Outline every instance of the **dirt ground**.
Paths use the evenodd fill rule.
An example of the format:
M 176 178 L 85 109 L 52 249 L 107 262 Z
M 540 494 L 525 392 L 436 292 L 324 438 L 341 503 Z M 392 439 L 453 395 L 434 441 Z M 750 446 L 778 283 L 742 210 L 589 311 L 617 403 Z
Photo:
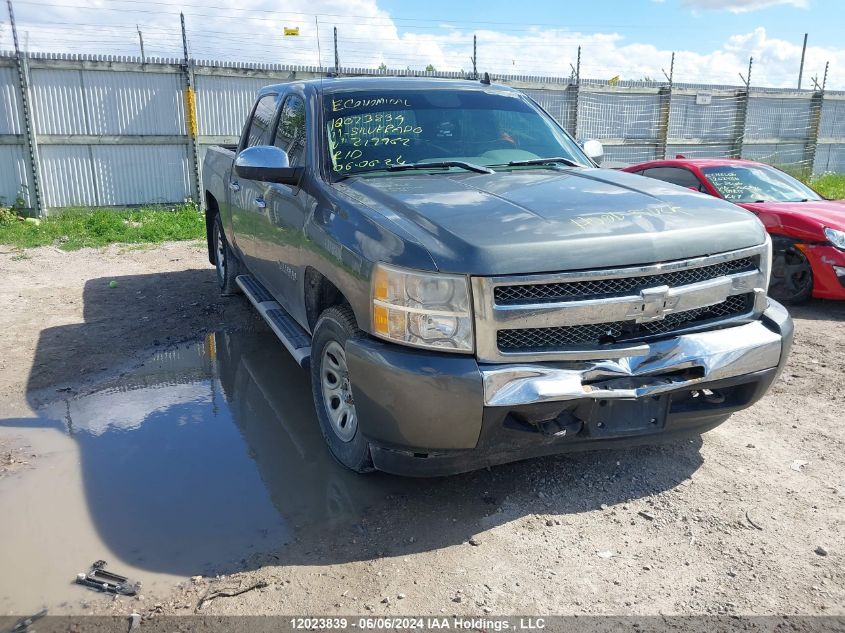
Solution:
M 796 342 L 784 374 L 763 400 L 700 439 L 623 451 L 605 451 L 522 462 L 457 477 L 405 483 L 399 495 L 387 490 L 357 521 L 298 531 L 291 544 L 254 551 L 244 572 L 232 566 L 224 577 L 188 577 L 156 595 L 114 599 L 86 591 L 82 601 L 47 606 L 56 612 L 111 614 L 195 614 L 233 614 L 845 614 L 845 387 L 842 369 L 845 358 L 845 304 L 816 301 L 795 310 Z M 266 330 L 242 297 L 220 298 L 202 245 L 172 242 L 158 247 L 113 247 L 67 253 L 48 248 L 0 252 L 0 419 L 31 416 L 33 408 L 121 375 L 155 349 L 164 349 L 216 330 Z M 40 456 L 14 431 L 0 427 L 0 477 L 30 478 L 38 471 Z M 204 600 L 220 591 L 236 593 L 240 595 Z M 13 596 L 5 611 L 18 614 Z

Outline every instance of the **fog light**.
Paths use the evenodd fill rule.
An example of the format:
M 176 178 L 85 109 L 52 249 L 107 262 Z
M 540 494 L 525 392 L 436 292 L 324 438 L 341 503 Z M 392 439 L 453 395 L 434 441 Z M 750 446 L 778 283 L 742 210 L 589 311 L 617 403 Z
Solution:
M 837 266 L 833 266 L 833 269 L 838 278 L 845 278 L 845 267 Z

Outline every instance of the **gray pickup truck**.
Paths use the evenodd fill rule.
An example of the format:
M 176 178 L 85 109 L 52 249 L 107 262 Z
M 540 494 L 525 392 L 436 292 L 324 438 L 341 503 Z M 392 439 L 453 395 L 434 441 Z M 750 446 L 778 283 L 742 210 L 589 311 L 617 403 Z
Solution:
M 540 455 L 649 442 L 705 432 L 762 397 L 784 365 L 792 340 L 792 321 L 782 306 L 766 297 L 771 257 L 769 237 L 756 217 L 729 203 L 653 179 L 603 169 L 536 103 L 517 90 L 482 82 L 401 78 L 329 78 L 268 86 L 260 91 L 237 147 L 210 147 L 203 168 L 209 252 L 223 293 L 244 292 L 302 368 L 309 368 L 317 417 L 330 452 L 345 466 L 360 472 L 376 469 L 402 474 L 443 475 Z

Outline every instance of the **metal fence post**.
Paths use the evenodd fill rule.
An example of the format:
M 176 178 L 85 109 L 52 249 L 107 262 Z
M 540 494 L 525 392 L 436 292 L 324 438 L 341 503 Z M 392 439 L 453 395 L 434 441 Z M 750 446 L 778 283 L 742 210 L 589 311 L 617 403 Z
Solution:
M 658 89 L 659 109 L 659 115 L 657 135 L 657 156 L 666 159 L 670 118 L 671 98 L 672 90 L 671 85 L 662 87 Z
M 573 74 L 567 89 L 572 94 L 568 101 L 569 105 L 569 110 L 567 120 L 565 124 L 566 131 L 577 140 L 578 115 L 580 88 L 580 70 L 581 48 L 579 45 L 578 49 L 576 65 L 573 69 Z
M 570 135 L 577 139 L 578 112 L 579 98 L 579 86 L 576 84 L 569 84 L 566 89 L 570 96 L 567 101 L 568 106 L 566 114 L 566 118 L 563 122 L 564 128 Z
M 734 138 L 733 149 L 731 153 L 731 158 L 742 158 L 743 147 L 746 130 L 748 108 L 748 104 L 750 97 L 750 92 L 751 72 L 754 59 L 750 57 L 747 78 L 740 73 L 740 77 L 745 85 L 745 89 L 736 91 L 737 105 L 734 127 Z
M 189 56 L 187 42 L 184 13 L 180 13 L 181 28 L 184 58 L 182 67 L 184 72 L 185 86 L 184 96 L 185 106 L 185 122 L 188 145 L 188 158 L 191 175 L 191 196 L 195 203 L 201 207 L 205 204 L 200 194 L 201 190 L 199 158 L 197 145 L 198 129 L 195 92 L 194 87 L 195 82 L 193 68 L 193 61 Z
M 824 89 L 813 92 L 811 99 L 809 115 L 808 136 L 805 144 L 803 160 L 804 167 L 803 172 L 806 179 L 813 176 L 820 131 L 822 111 L 824 99 Z
M 10 22 L 13 38 L 18 79 L 20 103 L 23 116 L 23 130 L 27 147 L 27 161 L 29 170 L 30 182 L 32 189 L 29 202 L 36 215 L 41 218 L 46 212 L 43 204 L 40 171 L 40 163 L 36 133 L 33 119 L 29 92 L 30 80 L 28 60 L 20 50 L 12 1 L 7 0 Z
M 659 111 L 659 115 L 657 139 L 657 155 L 664 159 L 666 158 L 668 141 L 671 109 L 671 100 L 673 84 L 674 61 L 675 55 L 673 51 L 672 55 L 669 74 L 666 76 L 669 84 L 658 89 Z
M 734 138 L 733 147 L 731 153 L 731 158 L 741 158 L 742 156 L 745 131 L 749 96 L 749 89 L 741 89 L 736 91 L 737 105 L 734 126 Z

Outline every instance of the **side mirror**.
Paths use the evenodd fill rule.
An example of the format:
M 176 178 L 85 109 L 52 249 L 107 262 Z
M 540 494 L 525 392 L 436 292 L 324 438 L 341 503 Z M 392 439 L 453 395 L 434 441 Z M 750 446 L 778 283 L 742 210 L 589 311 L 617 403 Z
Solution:
M 298 185 L 304 171 L 303 167 L 291 167 L 287 153 L 278 147 L 272 146 L 255 146 L 244 149 L 239 153 L 234 162 L 234 170 L 239 177 L 249 180 L 285 184 L 294 186 Z
M 587 156 L 599 165 L 602 163 L 604 155 L 603 145 L 600 141 L 593 139 L 584 139 L 581 143 L 582 148 Z

